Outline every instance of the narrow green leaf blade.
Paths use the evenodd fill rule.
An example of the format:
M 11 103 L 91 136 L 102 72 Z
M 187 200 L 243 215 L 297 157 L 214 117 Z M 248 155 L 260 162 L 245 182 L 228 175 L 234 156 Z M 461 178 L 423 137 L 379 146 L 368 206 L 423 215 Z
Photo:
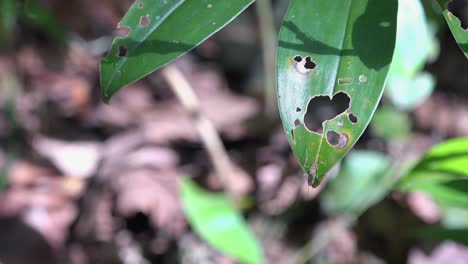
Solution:
M 165 1 L 145 0 L 137 0 L 130 8 L 120 23 L 119 27 L 130 31 L 127 36 L 115 39 L 108 54 L 101 62 L 101 78 L 102 96 L 105 101 L 109 100 L 113 94 L 123 87 L 145 76 L 193 48 L 223 27 L 251 4 L 254 0 L 219 1 L 207 0 L 169 0 Z
M 428 182 L 444 182 L 451 181 L 455 179 L 468 179 L 468 137 L 449 139 L 443 142 L 429 150 L 415 166 L 411 170 L 408 174 L 401 178 L 398 184 L 399 188 L 403 190 L 408 190 Z
M 198 234 L 212 246 L 217 249 L 240 260 L 243 263 L 262 263 L 262 254 L 259 246 L 256 240 L 249 230 L 243 218 L 224 195 L 209 193 L 199 188 L 190 178 L 186 177 L 181 181 L 180 189 L 182 201 L 185 212 L 191 225 Z
M 449 27 L 455 39 L 467 58 L 468 58 L 468 30 L 463 28 L 461 25 L 461 23 L 460 19 L 453 14 L 453 13 L 448 10 L 447 5 L 451 0 L 438 0 L 439 5 L 442 9 L 443 16 L 444 16 Z
M 328 170 L 342 158 L 356 142 L 367 126 L 379 102 L 392 58 L 395 45 L 398 0 L 308 0 L 292 0 L 281 29 L 277 60 L 277 85 L 280 113 L 289 142 L 304 171 L 308 174 L 309 185 L 317 186 Z M 306 114 L 318 106 L 308 104 L 311 99 L 339 97 L 347 108 L 336 116 L 322 122 L 323 133 L 315 132 L 308 128 Z M 340 103 L 331 100 L 332 106 Z M 333 140 L 327 141 L 328 134 Z

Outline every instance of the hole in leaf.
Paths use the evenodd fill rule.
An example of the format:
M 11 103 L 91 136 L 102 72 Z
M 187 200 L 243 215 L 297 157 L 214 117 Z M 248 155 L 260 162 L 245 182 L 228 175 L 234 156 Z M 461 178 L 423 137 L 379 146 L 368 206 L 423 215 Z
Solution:
M 297 127 L 299 126 L 301 122 L 299 121 L 301 120 L 297 119 L 294 121 L 294 126 Z
M 328 131 L 326 135 L 327 141 L 331 146 L 336 147 L 338 145 L 340 138 L 340 134 L 339 134 L 334 131 Z
M 132 28 L 125 26 L 121 27 L 118 27 L 114 32 L 115 36 L 119 37 L 120 38 L 124 38 L 128 37 L 129 33 L 130 35 L 131 29 Z
M 127 56 L 127 52 L 128 50 L 124 45 L 120 45 L 118 49 L 118 57 L 125 57 Z
M 301 110 L 300 106 L 299 108 L 298 106 L 296 109 L 296 112 L 300 112 Z
M 306 63 L 305 61 L 304 67 L 309 70 L 311 70 L 315 68 L 316 67 L 316 63 L 313 61 L 312 61 L 311 57 L 307 56 L 305 59 Z
M 348 115 L 348 117 L 351 123 L 356 124 L 358 122 L 358 118 L 353 114 L 352 113 Z
M 353 79 L 351 78 L 339 78 L 338 80 L 338 84 L 341 85 L 348 85 L 352 83 L 353 81 Z
M 351 100 L 349 96 L 344 92 L 340 91 L 331 98 L 325 95 L 316 96 L 311 98 L 308 104 L 306 112 L 304 116 L 304 121 L 305 127 L 309 130 L 320 134 L 323 133 L 323 122 L 330 120 L 343 113 L 349 108 Z
M 295 67 L 297 71 L 301 74 L 305 75 L 310 73 L 312 70 L 316 68 L 316 63 L 312 60 L 310 56 L 308 56 L 303 59 L 301 56 L 297 55 L 292 59 L 295 61 Z
M 468 2 L 465 0 L 452 0 L 447 3 L 447 9 L 455 16 L 459 19 L 461 23 L 461 27 L 466 30 L 468 29 L 468 16 L 465 11 L 468 9 Z
M 348 136 L 345 134 L 340 134 L 334 131 L 328 131 L 326 135 L 327 141 L 331 146 L 339 148 L 342 148 L 346 146 L 348 142 Z
M 149 25 L 150 21 L 150 19 L 149 18 L 145 16 L 141 16 L 140 19 L 140 27 L 145 27 Z

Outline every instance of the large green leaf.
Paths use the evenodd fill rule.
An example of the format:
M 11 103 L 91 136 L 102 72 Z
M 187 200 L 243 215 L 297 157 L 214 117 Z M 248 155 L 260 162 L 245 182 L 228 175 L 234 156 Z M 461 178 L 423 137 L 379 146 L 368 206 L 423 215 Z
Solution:
M 122 31 L 129 31 L 128 35 L 116 38 L 108 54 L 101 62 L 101 83 L 103 100 L 108 101 L 112 95 L 124 86 L 145 76 L 193 48 L 224 26 L 251 4 L 254 0 L 221 1 L 205 0 L 137 0 L 130 8 L 127 13 L 119 24 Z
M 259 246 L 256 240 L 249 230 L 248 227 L 240 214 L 232 205 L 225 195 L 209 193 L 197 186 L 193 181 L 186 177 L 182 180 L 180 189 L 183 206 L 186 214 L 191 225 L 198 234 L 215 248 L 238 259 L 243 263 L 262 263 L 262 254 Z
M 468 30 L 463 28 L 462 28 L 460 19 L 454 15 L 453 14 L 453 13 L 448 10 L 447 5 L 451 0 L 438 0 L 439 5 L 442 9 L 443 16 L 444 16 L 449 27 L 455 39 L 467 58 L 468 58 Z
M 343 157 L 356 142 L 367 126 L 380 100 L 395 46 L 398 0 L 307 0 L 292 0 L 281 29 L 277 60 L 277 84 L 280 113 L 289 142 L 304 171 L 308 174 L 309 185 L 317 186 L 327 171 Z M 329 117 L 329 112 L 327 107 L 338 107 L 337 115 Z M 314 133 L 311 129 L 315 120 L 319 122 L 319 128 Z M 325 104 L 323 108 L 318 103 Z

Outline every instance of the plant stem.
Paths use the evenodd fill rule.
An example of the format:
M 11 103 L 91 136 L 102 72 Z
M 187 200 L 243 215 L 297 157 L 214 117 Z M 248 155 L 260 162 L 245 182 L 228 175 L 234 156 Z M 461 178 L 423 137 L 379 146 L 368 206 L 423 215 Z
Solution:
M 231 186 L 233 180 L 233 167 L 230 159 L 220 137 L 213 124 L 201 110 L 199 100 L 194 92 L 192 87 L 177 67 L 171 64 L 166 66 L 161 70 L 164 77 L 180 102 L 190 115 L 193 122 L 199 133 L 207 151 L 224 190 L 230 195 L 232 195 Z
M 256 0 L 256 7 L 260 30 L 264 71 L 265 103 L 265 114 L 273 120 L 277 115 L 276 87 L 275 82 L 276 48 L 277 42 L 276 31 L 274 23 L 274 18 L 272 9 L 271 0 Z

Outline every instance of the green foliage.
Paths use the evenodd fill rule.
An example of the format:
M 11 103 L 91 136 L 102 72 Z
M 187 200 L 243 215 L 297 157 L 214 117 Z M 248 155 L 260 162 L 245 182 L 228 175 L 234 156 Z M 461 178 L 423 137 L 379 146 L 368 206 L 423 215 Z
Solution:
M 101 63 L 101 78 L 102 96 L 105 101 L 109 100 L 113 94 L 123 87 L 147 75 L 195 47 L 207 38 L 222 28 L 253 2 L 253 0 L 219 1 L 191 0 L 158 1 L 150 0 L 137 0 L 132 6 L 119 24 L 120 28 L 129 32 L 127 36 L 119 37 L 115 39 L 109 52 Z
M 19 20 L 30 26 L 42 31 L 48 35 L 53 40 L 60 42 L 64 41 L 65 37 L 65 31 L 62 25 L 46 8 L 36 1 L 32 0 L 21 1 L 9 0 L 0 0 L 0 39 L 5 40 L 8 42 L 12 40 L 13 34 L 15 30 L 17 20 Z
M 352 214 L 357 216 L 362 213 L 368 208 L 382 199 L 391 189 L 394 183 L 393 176 L 393 170 L 390 162 L 384 154 L 370 151 L 353 151 L 346 158 L 338 175 L 329 182 L 320 197 L 320 199 L 323 209 L 329 214 Z
M 304 171 L 308 173 L 309 184 L 316 187 L 326 174 L 349 150 L 357 141 L 367 126 L 380 100 L 394 50 L 398 2 L 394 0 L 383 1 L 373 0 L 361 0 L 355 1 L 332 0 L 326 1 L 314 0 L 310 1 L 292 0 L 289 7 L 281 29 L 277 60 L 278 93 L 280 113 L 289 142 Z M 337 115 L 327 119 L 322 123 L 323 133 L 318 130 L 313 132 L 308 124 L 307 117 L 309 109 L 320 107 L 313 104 L 313 97 L 330 98 L 335 106 L 340 103 L 335 98 L 340 97 L 342 101 L 347 101 Z M 358 119 L 353 121 L 350 115 Z
M 65 38 L 65 31 L 60 22 L 45 8 L 36 1 L 32 0 L 28 0 L 24 3 L 22 12 L 20 14 L 22 19 L 27 23 L 32 26 L 44 31 L 46 33 L 53 39 L 57 41 L 63 41 Z
M 436 227 L 428 227 L 426 228 L 422 228 L 420 229 L 416 232 L 418 236 L 429 239 L 439 241 L 443 241 L 449 239 L 462 244 L 467 245 L 468 245 L 468 229 L 452 229 Z
M 457 138 L 455 139 L 448 140 L 434 147 L 426 153 L 420 161 L 410 170 L 408 174 L 401 178 L 398 184 L 400 190 L 408 191 L 423 186 L 431 186 L 431 184 L 435 184 L 444 183 L 455 180 L 465 180 L 468 176 L 468 148 L 468 138 Z
M 182 181 L 180 187 L 181 196 L 184 209 L 190 223 L 196 232 L 212 246 L 220 251 L 232 256 L 244 263 L 262 263 L 262 253 L 257 241 L 250 232 L 246 223 L 241 215 L 232 205 L 225 195 L 209 193 L 199 188 L 190 178 L 186 177 Z
M 403 110 L 412 110 L 423 101 L 431 94 L 435 84 L 434 78 L 429 74 L 420 72 L 428 58 L 434 56 L 436 44 L 432 33 L 427 23 L 423 7 L 420 0 L 399 0 L 398 25 L 395 50 L 389 74 L 389 78 L 386 89 L 386 94 L 395 106 Z
M 371 127 L 374 132 L 379 136 L 387 140 L 404 140 L 409 138 L 411 133 L 411 121 L 406 114 L 388 106 L 385 106 L 378 109 L 377 110 L 371 122 Z
M 10 41 L 13 33 L 16 22 L 17 11 L 17 5 L 16 0 L 0 0 L 0 40 L 5 40 Z

